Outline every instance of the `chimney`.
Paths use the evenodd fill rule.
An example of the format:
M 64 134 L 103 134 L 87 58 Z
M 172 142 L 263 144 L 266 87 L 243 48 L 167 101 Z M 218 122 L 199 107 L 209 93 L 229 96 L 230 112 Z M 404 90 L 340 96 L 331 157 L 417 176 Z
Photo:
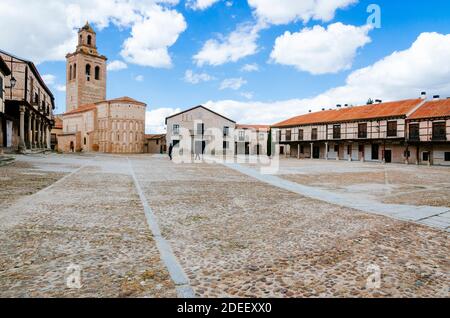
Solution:
M 335 107 L 340 108 L 343 106 L 341 104 L 336 104 L 338 105 Z
M 434 99 L 435 101 L 440 99 L 440 95 L 434 95 L 433 97 L 433 101 Z
M 325 111 L 325 108 L 322 108 L 322 111 Z
M 381 104 L 382 102 L 382 100 L 378 99 L 376 99 L 375 102 L 377 104 Z
M 424 91 L 425 92 L 421 92 L 421 99 L 424 99 L 424 101 L 427 97 L 427 93 Z
M 312 110 L 309 110 L 309 113 L 312 113 Z
M 345 104 L 345 107 L 348 107 L 349 105 L 350 104 Z

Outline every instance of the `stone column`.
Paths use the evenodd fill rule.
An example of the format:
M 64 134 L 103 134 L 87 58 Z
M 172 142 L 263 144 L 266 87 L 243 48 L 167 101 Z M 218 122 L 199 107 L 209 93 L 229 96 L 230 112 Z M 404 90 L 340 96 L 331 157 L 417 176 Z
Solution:
M 51 136 L 50 127 L 48 124 L 46 127 L 46 137 L 47 149 L 51 149 Z
M 29 149 L 32 149 L 33 147 L 33 139 L 32 122 L 32 117 L 34 116 L 33 113 L 30 112 L 29 114 L 28 121 L 28 134 L 29 146 L 28 144 Z
M 19 126 L 20 124 L 19 131 L 20 136 L 19 147 L 19 151 L 22 152 L 26 149 L 25 140 L 24 141 L 25 131 L 24 125 L 25 121 L 25 108 L 24 106 L 20 106 L 19 110 L 20 114 L 20 121 Z
M 314 147 L 314 143 L 312 143 L 310 144 L 311 148 L 310 159 L 313 160 L 314 159 L 313 155 Z
M 37 147 L 36 140 L 36 136 L 37 120 L 37 116 L 34 114 L 32 118 L 32 147 L 35 148 Z
M 325 160 L 328 160 L 329 149 L 328 146 L 328 142 L 326 142 L 325 145 Z
M 41 122 L 40 118 L 37 118 L 37 138 L 36 145 L 37 143 L 37 148 L 41 148 L 42 147 L 41 138 Z

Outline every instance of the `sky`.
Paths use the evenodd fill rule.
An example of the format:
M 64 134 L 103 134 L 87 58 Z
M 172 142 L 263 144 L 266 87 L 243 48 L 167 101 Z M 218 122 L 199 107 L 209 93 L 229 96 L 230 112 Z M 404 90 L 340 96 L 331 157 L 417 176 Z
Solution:
M 204 105 L 242 124 L 273 124 L 291 117 L 324 108 L 332 108 L 339 104 L 363 105 L 369 99 L 393 100 L 419 97 L 422 90 L 431 95 L 450 96 L 450 2 L 446 0 L 419 1 L 365 0 L 90 0 L 54 0 L 40 1 L 18 0 L 0 0 L 0 48 L 34 62 L 56 98 L 56 114 L 65 111 L 65 54 L 75 51 L 77 30 L 88 20 L 97 32 L 97 44 L 99 52 L 108 57 L 107 98 L 128 96 L 147 103 L 146 133 L 164 133 L 164 118 L 170 115 L 197 105 Z

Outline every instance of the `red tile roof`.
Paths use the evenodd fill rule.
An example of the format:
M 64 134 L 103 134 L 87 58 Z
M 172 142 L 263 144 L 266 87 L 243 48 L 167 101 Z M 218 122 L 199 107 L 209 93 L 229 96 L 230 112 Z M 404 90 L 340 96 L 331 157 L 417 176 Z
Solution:
M 67 112 L 62 115 L 69 115 L 81 113 L 85 112 L 90 111 L 96 108 L 96 104 L 88 104 L 80 106 L 78 108 L 68 112 Z
M 447 100 L 442 100 L 430 101 L 426 103 L 422 106 L 417 109 L 412 115 L 407 118 L 410 119 L 416 119 L 429 118 L 446 117 L 450 117 L 450 99 L 445 99 Z
M 139 104 L 145 106 L 146 106 L 146 104 L 142 102 L 136 100 L 127 96 L 122 97 L 118 98 L 117 98 L 105 101 L 108 102 L 121 102 L 130 103 Z
M 340 109 L 327 110 L 319 112 L 311 113 L 304 115 L 298 116 L 276 124 L 272 127 L 289 127 L 301 125 L 320 124 L 341 122 L 372 119 L 396 117 L 400 117 L 405 116 L 421 103 L 424 101 L 421 99 L 410 99 L 408 100 L 397 101 L 378 104 L 344 108 Z
M 150 140 L 162 139 L 166 137 L 166 135 L 164 134 L 146 134 L 145 137 L 145 139 Z
M 262 131 L 267 131 L 271 128 L 270 127 L 269 125 L 247 125 L 237 124 L 236 127 L 236 129 L 246 129 Z

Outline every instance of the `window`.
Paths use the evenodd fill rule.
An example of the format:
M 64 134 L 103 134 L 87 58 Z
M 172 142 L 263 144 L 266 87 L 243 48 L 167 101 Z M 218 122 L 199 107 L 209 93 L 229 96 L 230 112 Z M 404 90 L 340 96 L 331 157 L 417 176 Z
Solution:
M 313 128 L 311 134 L 311 140 L 317 140 L 318 138 L 318 130 L 317 128 Z
M 89 81 L 90 81 L 91 73 L 91 67 L 89 63 L 88 65 L 87 63 L 85 72 L 86 74 L 86 80 Z
M 226 127 L 226 125 L 223 129 L 223 137 L 228 137 L 229 135 L 229 127 Z
M 84 138 L 84 145 L 88 144 L 87 143 L 87 140 L 85 136 Z
M 291 130 L 286 130 L 286 141 L 291 141 Z
M 423 152 L 422 156 L 422 160 L 426 162 L 428 162 L 430 158 L 429 152 Z
M 415 123 L 417 124 L 410 124 L 409 127 L 409 139 L 415 141 L 419 141 L 420 139 L 420 131 L 419 124 Z
M 92 36 L 90 35 L 88 35 L 87 40 L 87 44 L 90 45 L 92 44 Z
M 340 139 L 341 137 L 341 125 L 334 125 L 333 128 L 333 139 Z
M 372 160 L 379 160 L 379 145 L 377 144 L 373 144 L 372 147 Z
M 449 160 L 450 162 L 450 152 L 445 152 L 444 159 L 444 160 L 448 162 Z
M 73 69 L 72 65 L 70 65 L 69 72 L 69 81 L 72 80 L 72 75 Z
M 197 135 L 203 136 L 204 134 L 204 124 L 202 123 L 198 123 L 197 125 L 197 129 L 196 131 Z
M 339 153 L 339 145 L 334 145 L 334 152 Z
M 35 93 L 34 98 L 34 102 L 35 104 L 39 104 L 39 94 L 37 93 Z
M 95 68 L 95 80 L 100 80 L 100 68 L 101 67 L 97 66 Z
M 304 139 L 304 133 L 303 129 L 299 129 L 298 137 L 298 141 L 299 139 L 300 141 Z
M 178 124 L 174 124 L 173 127 L 173 134 L 175 135 L 179 135 L 179 130 L 180 126 Z
M 367 137 L 367 123 L 361 123 L 359 124 L 358 125 L 358 138 L 362 139 L 366 139 Z
M 300 153 L 303 154 L 304 154 L 304 147 L 302 144 L 300 147 Z
M 77 75 L 77 65 L 75 62 L 73 69 L 73 79 L 76 79 Z
M 223 149 L 225 150 L 229 148 L 229 143 L 225 141 L 223 143 Z
M 387 126 L 387 137 L 397 137 L 397 121 L 388 121 Z
M 364 153 L 365 151 L 365 146 L 363 145 L 359 145 L 359 151 L 360 153 Z
M 239 131 L 239 141 L 245 141 L 245 131 L 241 130 L 243 131 Z
M 434 141 L 436 140 L 441 141 L 445 141 L 446 139 L 446 123 L 444 122 L 439 122 L 437 123 L 433 123 L 433 135 L 432 140 Z

